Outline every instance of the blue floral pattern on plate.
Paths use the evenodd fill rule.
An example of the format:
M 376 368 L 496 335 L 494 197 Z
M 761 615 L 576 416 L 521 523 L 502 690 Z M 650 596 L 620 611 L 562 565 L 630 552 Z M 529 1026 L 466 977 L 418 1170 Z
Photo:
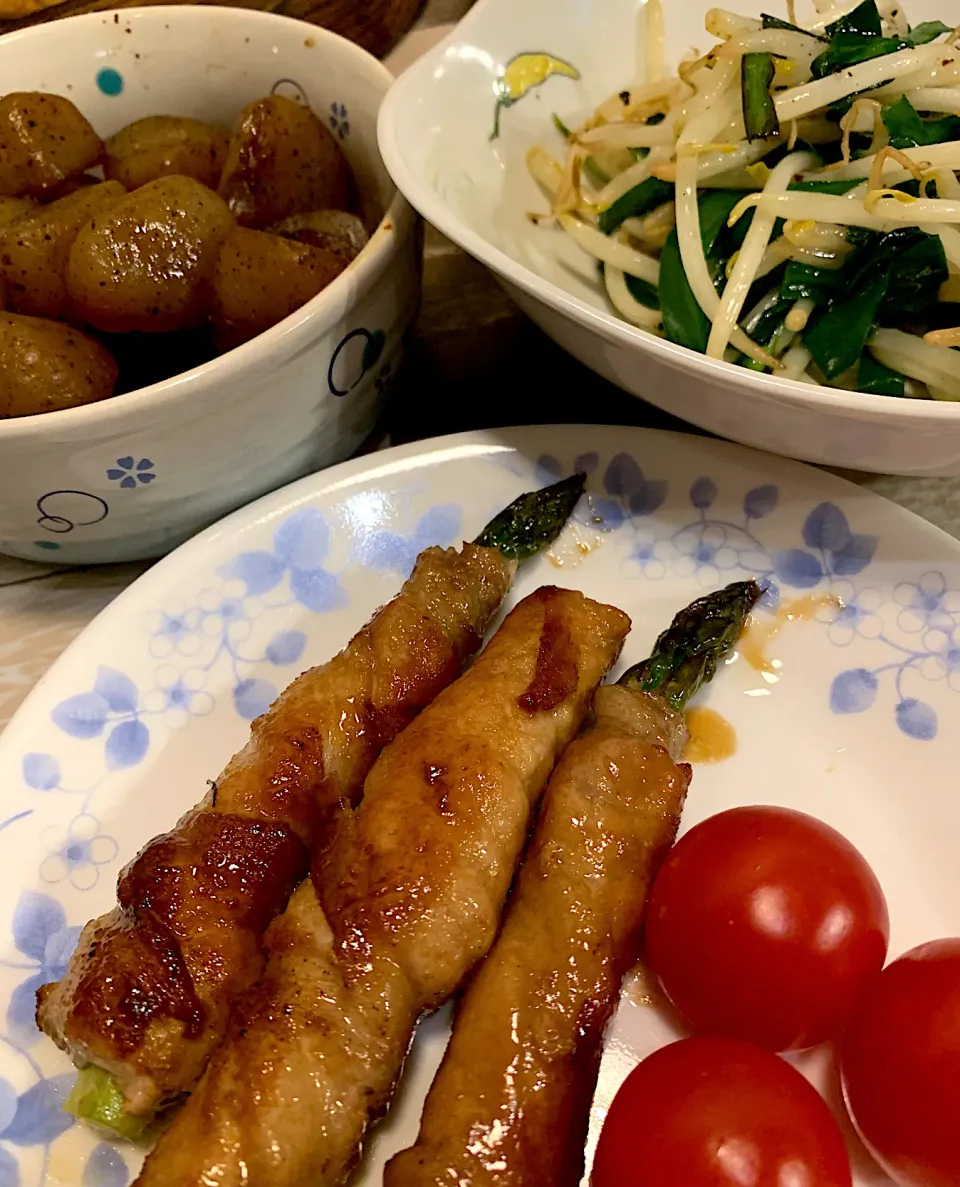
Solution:
M 361 536 L 356 543 L 356 553 L 361 564 L 376 570 L 397 573 L 405 577 L 411 572 L 416 557 L 424 548 L 434 545 L 448 545 L 453 543 L 461 529 L 462 519 L 462 509 L 456 504 L 444 504 L 430 509 L 421 516 L 412 531 L 408 535 L 392 530 L 379 530 Z
M 0 1187 L 41 1187 L 51 1149 L 62 1139 L 80 1145 L 77 1187 L 122 1187 L 130 1180 L 125 1152 L 76 1129 L 60 1109 L 72 1079 L 65 1061 L 36 1032 L 33 1015 L 36 988 L 61 976 L 84 921 L 109 906 L 118 866 L 146 839 L 129 804 L 151 780 L 165 752 L 191 754 L 182 790 L 163 785 L 166 824 L 203 791 L 203 782 L 243 739 L 247 725 L 304 666 L 332 653 L 377 605 L 391 596 L 423 547 L 456 545 L 516 493 L 581 468 L 590 478 L 570 532 L 588 542 L 583 565 L 568 580 L 637 614 L 651 600 L 657 611 L 729 580 L 753 574 L 766 584 L 765 613 L 811 594 L 819 607 L 804 636 L 816 658 L 803 683 L 820 731 L 882 740 L 915 769 L 949 743 L 944 714 L 960 706 L 960 563 L 943 542 L 903 555 L 904 529 L 888 528 L 876 501 L 804 474 L 713 443 L 625 430 L 539 429 L 545 448 L 462 457 L 454 450 L 432 470 L 401 463 L 359 483 L 330 472 L 272 496 L 147 575 L 132 607 L 107 612 L 118 633 L 95 626 L 71 659 L 62 659 L 26 719 L 10 728 L 0 748 L 10 794 L 0 828 L 0 852 L 26 872 L 8 907 L 9 940 L 0 945 L 4 1021 L 0 1038 Z M 567 581 L 544 560 L 525 569 L 522 582 Z M 115 481 L 153 471 L 133 457 Z M 216 739 L 217 757 L 207 752 L 207 738 Z M 591 587 L 597 562 L 605 576 Z
M 17 952 L 16 958 L 0 962 L 7 968 L 27 972 L 27 976 L 14 988 L 8 1003 L 6 1017 L 7 1034 L 23 1049 L 32 1046 L 40 1037 L 35 1023 L 36 991 L 42 984 L 58 979 L 64 974 L 69 957 L 76 945 L 81 929 L 77 926 L 67 926 L 64 906 L 50 895 L 25 890 L 20 896 L 12 918 L 13 942 Z
M 73 1074 L 63 1074 L 49 1078 L 39 1077 L 32 1087 L 18 1095 L 7 1079 L 0 1078 L 0 1183 L 5 1187 L 19 1187 L 20 1176 L 16 1148 L 42 1147 L 43 1152 L 44 1179 L 50 1144 L 73 1125 L 73 1120 L 62 1109 L 73 1083 Z
M 275 532 L 272 550 L 243 552 L 219 570 L 221 576 L 242 581 L 250 598 L 263 595 L 275 589 L 287 577 L 291 596 L 308 610 L 319 612 L 337 609 L 345 604 L 345 597 L 337 578 L 323 566 L 330 549 L 330 529 L 325 516 L 318 509 L 307 507 L 291 515 Z M 220 605 L 220 614 L 226 617 L 242 616 L 242 607 L 229 599 Z
M 653 514 L 663 503 L 667 495 L 669 483 L 663 479 L 651 479 L 646 476 L 635 459 L 627 453 L 617 453 L 603 470 L 601 481 L 604 494 L 588 493 L 574 513 L 574 520 L 605 532 L 615 530 L 632 518 L 645 518 Z M 599 454 L 592 452 L 576 456 L 568 467 L 551 455 L 541 455 L 534 468 L 534 477 L 539 485 L 549 484 L 572 472 L 582 472 L 592 477 L 599 465 Z
M 15 956 L 0 960 L 0 968 L 13 974 L 17 981 L 7 999 L 4 1033 L 0 1034 L 0 1046 L 5 1068 L 17 1076 L 19 1088 L 5 1075 L 0 1075 L 0 1187 L 21 1187 L 20 1152 L 40 1153 L 41 1181 L 45 1175 L 51 1144 L 75 1124 L 72 1117 L 62 1111 L 74 1078 L 69 1072 L 46 1077 L 31 1052 L 41 1038 L 35 1024 L 36 991 L 42 984 L 61 977 L 82 930 L 77 926 L 67 926 L 64 906 L 49 895 L 28 890 L 20 893 L 11 922 Z
M 830 642 L 841 648 L 857 637 L 873 641 L 887 650 L 876 667 L 841 670 L 831 685 L 828 704 L 835 714 L 861 713 L 873 707 L 883 676 L 891 678 L 895 689 L 894 722 L 905 735 L 926 742 L 938 735 L 938 713 L 922 697 L 905 692 L 905 678 L 913 672 L 928 680 L 944 680 L 951 689 L 960 692 L 960 591 L 949 588 L 944 574 L 931 569 L 914 583 L 901 583 L 895 590 L 900 631 L 920 635 L 916 647 L 905 647 L 887 635 L 879 611 L 884 599 L 876 588 L 856 588 L 850 580 L 870 567 L 879 543 L 877 535 L 854 531 L 844 511 L 833 501 L 818 502 L 806 515 L 797 547 L 771 548 L 762 538 L 761 522 L 775 513 L 781 496 L 778 485 L 767 483 L 749 488 L 742 497 L 740 518 L 712 512 L 720 492 L 717 483 L 707 474 L 695 478 L 685 495 L 696 516 L 665 535 L 644 521 L 663 505 L 670 487 L 666 480 L 649 478 L 629 454 L 615 454 L 601 474 L 604 495 L 589 494 L 574 514 L 577 520 L 608 532 L 629 524 L 637 541 L 623 565 L 626 574 L 656 580 L 670 571 L 711 589 L 748 572 L 767 584 L 763 605 L 776 603 L 781 586 L 804 592 L 826 591 L 835 602 L 821 613 Z M 539 482 L 549 482 L 572 469 L 550 455 L 541 455 L 533 470 Z M 572 468 L 593 475 L 600 461 L 595 453 L 574 458 Z
M 96 742 L 102 746 L 103 775 L 140 765 L 147 756 L 156 730 L 175 731 L 214 711 L 216 701 L 208 686 L 219 666 L 227 666 L 231 673 L 233 710 L 246 722 L 260 716 L 278 696 L 279 685 L 254 668 L 290 668 L 301 660 L 308 640 L 302 629 L 277 629 L 262 649 L 251 650 L 248 643 L 256 619 L 296 607 L 315 613 L 329 613 L 346 607 L 347 597 L 336 574 L 324 566 L 331 548 L 331 529 L 326 517 L 317 508 L 307 507 L 293 513 L 276 528 L 270 549 L 242 551 L 216 571 L 224 584 L 203 589 L 192 603 L 177 603 L 148 616 L 148 653 L 160 662 L 153 670 L 152 685 L 143 692 L 125 672 L 103 666 L 97 668 L 92 688 L 61 700 L 52 710 L 51 721 L 64 734 L 79 742 Z M 100 780 L 80 790 L 82 805 L 66 826 L 48 830 L 38 876 L 45 885 L 67 880 L 77 891 L 95 888 L 102 868 L 115 862 L 120 847 L 88 809 Z M 359 539 L 355 550 L 362 564 L 374 570 L 407 576 L 418 553 L 428 545 L 452 543 L 461 527 L 462 508 L 449 503 L 426 511 L 408 532 L 381 529 Z M 63 784 L 60 760 L 51 752 L 31 752 L 22 757 L 21 772 L 25 784 L 34 791 L 77 791 Z
M 76 890 L 91 889 L 99 879 L 99 867 L 111 863 L 116 857 L 120 848 L 115 839 L 102 831 L 99 819 L 88 812 L 81 812 L 73 818 L 65 829 L 54 825 L 45 836 L 49 852 L 40 865 L 39 876 L 46 883 L 57 883 L 67 878 Z

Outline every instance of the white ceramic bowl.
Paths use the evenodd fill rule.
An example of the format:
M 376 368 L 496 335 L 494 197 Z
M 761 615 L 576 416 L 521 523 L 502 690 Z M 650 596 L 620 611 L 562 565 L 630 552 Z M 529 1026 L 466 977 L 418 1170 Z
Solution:
M 883 472 L 936 475 L 960 473 L 960 404 L 877 397 L 779 380 L 707 358 L 627 325 L 610 312 L 598 285 L 595 264 L 560 231 L 531 225 L 524 212 L 544 208 L 543 194 L 527 175 L 524 156 L 531 144 L 560 145 L 549 118 L 553 112 L 574 123 L 615 90 L 637 78 L 638 20 L 643 0 L 481 0 L 448 38 L 407 71 L 392 89 L 380 113 L 379 138 L 383 159 L 402 192 L 429 221 L 495 272 L 521 307 L 559 344 L 604 377 L 664 409 L 710 431 L 756 447 L 810 461 Z M 501 137 L 491 141 L 498 83 L 506 64 L 520 53 L 549 53 L 575 66 L 579 81 L 556 74 L 501 113 Z M 713 0 L 666 0 L 667 56 L 674 63 L 694 44 L 704 51 L 713 41 L 704 31 L 704 15 Z M 912 22 L 944 16 L 944 0 L 907 0 Z M 786 15 L 781 2 L 736 0 L 729 7 L 755 15 L 765 8 Z
M 103 136 L 148 114 L 174 114 L 230 123 L 246 103 L 275 91 L 307 101 L 337 135 L 358 179 L 365 202 L 384 217 L 361 255 L 325 290 L 275 327 L 234 351 L 169 380 L 88 407 L 0 422 L 0 551 L 32 559 L 81 564 L 160 555 L 221 515 L 275 487 L 351 455 L 373 426 L 389 380 L 398 365 L 404 332 L 416 311 L 419 287 L 419 237 L 416 216 L 391 183 L 377 151 L 375 117 L 392 77 L 380 63 L 350 42 L 308 24 L 257 11 L 185 5 L 88 14 L 0 37 L 0 91 L 47 90 L 69 96 Z

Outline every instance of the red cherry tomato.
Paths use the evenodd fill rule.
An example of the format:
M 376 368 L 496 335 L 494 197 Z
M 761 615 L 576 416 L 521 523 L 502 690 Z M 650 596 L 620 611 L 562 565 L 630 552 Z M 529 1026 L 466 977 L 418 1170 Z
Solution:
M 664 863 L 651 893 L 646 926 L 647 956 L 668 997 L 695 1030 L 743 1038 L 775 1051 L 805 1048 L 837 1035 L 866 987 L 884 965 L 889 933 L 887 908 L 879 883 L 860 853 L 835 830 L 806 814 L 770 806 L 731 809 L 705 820 L 681 838 Z
M 845 1098 L 859 1132 L 898 1183 L 928 1187 L 956 1187 L 960 1182 L 960 938 L 938 940 L 919 946 L 892 963 L 875 982 L 851 1020 L 841 1047 L 841 1068 Z
M 842 1135 L 826 1104 L 802 1075 L 777 1056 L 740 1040 L 717 1037 L 695 1037 L 670 1044 L 653 1053 L 630 1073 L 613 1101 L 599 1139 L 592 1172 L 591 1187 L 796 1187 L 850 1187 L 851 1171 Z

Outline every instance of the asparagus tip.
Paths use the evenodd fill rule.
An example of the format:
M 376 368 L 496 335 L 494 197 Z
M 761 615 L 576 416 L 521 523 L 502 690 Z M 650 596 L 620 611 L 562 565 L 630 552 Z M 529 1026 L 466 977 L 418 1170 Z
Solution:
M 491 520 L 475 540 L 477 544 L 498 549 L 506 557 L 517 560 L 527 559 L 551 544 L 559 535 L 583 493 L 586 481 L 585 473 L 576 473 L 547 487 L 521 495 Z
M 739 638 L 749 613 L 763 592 L 755 580 L 748 580 L 730 584 L 695 601 L 677 614 L 669 628 L 660 635 L 650 656 L 625 672 L 618 683 L 624 686 L 656 693 L 675 709 L 680 710 L 699 688 L 712 679 L 719 661 Z

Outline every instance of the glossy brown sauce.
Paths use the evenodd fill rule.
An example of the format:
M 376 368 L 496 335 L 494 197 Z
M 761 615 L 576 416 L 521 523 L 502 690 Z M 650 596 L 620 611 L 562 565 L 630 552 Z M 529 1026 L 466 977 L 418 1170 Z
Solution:
M 568 629 L 562 610 L 557 603 L 557 595 L 561 592 L 554 587 L 545 587 L 536 593 L 544 602 L 544 617 L 535 672 L 530 684 L 517 700 L 517 706 L 528 713 L 549 712 L 565 701 L 577 687 L 579 650 Z
M 294 828 L 309 845 L 319 824 L 319 798 L 314 789 L 328 787 L 330 781 L 325 780 L 323 734 L 315 727 L 307 724 L 292 728 L 284 734 L 277 734 L 269 717 L 261 729 L 255 728 L 255 736 L 272 750 L 275 757 L 267 779 L 262 780 L 221 778 L 215 806 L 220 813 L 260 819 Z M 330 788 L 330 794 L 336 797 L 336 789 Z
M 749 626 L 740 639 L 737 649 L 749 665 L 758 671 L 775 675 L 781 665 L 779 660 L 768 655 L 767 649 L 787 623 L 812 620 L 820 611 L 832 609 L 838 611 L 842 609 L 842 602 L 836 596 L 822 595 L 807 595 L 781 602 L 773 613 L 761 619 L 752 618 Z
M 89 995 L 95 1012 L 107 1005 L 101 997 L 111 998 L 114 1040 L 120 1052 L 136 1050 L 153 1018 L 171 1018 L 183 1023 L 185 1037 L 195 1038 L 203 1029 L 204 1013 L 181 949 L 180 936 L 227 914 L 237 926 L 260 933 L 283 906 L 307 868 L 307 850 L 289 827 L 241 816 L 201 810 L 182 828 L 153 840 L 120 876 L 117 902 L 135 925 L 140 947 L 123 966 L 113 967 L 105 985 L 95 950 L 91 952 L 85 980 L 102 983 Z M 79 995 L 78 1012 L 83 1009 L 85 995 Z
M 686 710 L 685 719 L 688 731 L 688 737 L 683 756 L 688 763 L 698 764 L 719 762 L 730 757 L 736 752 L 738 743 L 735 729 L 729 721 L 716 711 L 706 707 L 694 707 Z
M 427 784 L 435 790 L 437 807 L 441 815 L 446 816 L 451 815 L 449 803 L 450 788 L 447 782 L 448 766 L 443 763 L 433 763 L 426 760 L 423 764 L 423 776 Z
M 424 762 L 423 766 L 424 776 L 428 784 L 433 786 L 445 776 L 447 769 L 445 764 L 436 764 L 428 762 Z

